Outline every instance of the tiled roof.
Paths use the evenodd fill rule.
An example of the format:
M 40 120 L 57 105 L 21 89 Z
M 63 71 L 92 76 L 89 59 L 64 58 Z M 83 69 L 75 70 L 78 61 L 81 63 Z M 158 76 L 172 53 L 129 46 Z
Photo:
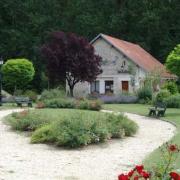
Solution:
M 163 71 L 162 75 L 164 76 L 162 77 L 172 78 L 174 77 L 175 79 L 175 76 L 165 70 L 165 66 L 162 64 L 150 54 L 138 45 L 122 40 L 110 36 L 103 34 L 101 34 L 95 38 L 91 43 L 93 43 L 97 39 L 100 37 L 104 38 L 107 41 L 117 49 L 130 59 L 136 64 L 145 70 L 145 71 L 150 72 L 157 69 Z

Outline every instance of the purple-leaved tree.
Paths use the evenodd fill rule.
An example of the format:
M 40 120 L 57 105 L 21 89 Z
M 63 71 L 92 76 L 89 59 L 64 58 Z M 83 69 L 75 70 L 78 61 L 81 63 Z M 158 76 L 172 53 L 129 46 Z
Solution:
M 41 52 L 43 56 L 46 60 L 46 66 L 49 79 L 50 83 L 54 85 L 66 80 L 69 86 L 70 91 L 70 95 L 73 96 L 73 90 L 76 83 L 85 81 L 90 82 L 94 81 L 99 74 L 102 73 L 101 65 L 102 59 L 101 57 L 95 54 L 94 47 L 85 39 L 72 33 L 65 33 L 60 31 L 51 33 L 49 39 L 41 48 Z

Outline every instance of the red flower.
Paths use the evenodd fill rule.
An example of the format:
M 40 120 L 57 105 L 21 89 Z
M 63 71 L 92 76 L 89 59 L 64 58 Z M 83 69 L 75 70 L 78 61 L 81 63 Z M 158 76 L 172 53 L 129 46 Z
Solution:
M 127 175 L 122 174 L 118 176 L 118 180 L 129 180 L 128 175 Z
M 173 180 L 180 180 L 180 175 L 175 172 L 171 172 L 170 175 L 172 179 Z
M 150 175 L 148 172 L 142 171 L 141 174 L 145 179 L 147 179 L 151 176 Z
M 170 145 L 169 147 L 169 151 L 173 152 L 178 150 L 177 145 Z
M 135 168 L 140 175 L 142 171 L 143 171 L 144 167 L 143 165 L 137 165 Z
M 129 177 L 132 177 L 134 173 L 134 170 L 131 170 L 128 174 Z

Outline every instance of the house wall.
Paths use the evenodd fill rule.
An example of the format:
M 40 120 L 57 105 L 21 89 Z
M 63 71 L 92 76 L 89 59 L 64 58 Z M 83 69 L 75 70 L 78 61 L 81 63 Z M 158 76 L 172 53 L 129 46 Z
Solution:
M 104 94 L 105 92 L 105 81 L 108 80 L 113 80 L 114 84 L 113 88 L 114 90 L 114 94 L 118 94 L 122 92 L 122 81 L 128 81 L 129 83 L 129 92 L 133 92 L 134 91 L 140 87 L 140 81 L 145 77 L 146 73 L 143 69 L 138 66 L 122 53 L 114 47 L 101 38 L 100 38 L 94 42 L 93 45 L 95 49 L 96 54 L 100 55 L 102 57 L 103 61 L 102 67 L 103 71 L 103 73 L 98 76 L 97 79 L 100 83 L 100 94 Z M 85 96 L 90 93 L 90 84 L 86 82 L 87 83 L 80 83 L 76 84 L 74 92 L 75 96 Z M 133 70 L 134 74 L 128 72 L 129 68 L 129 66 L 133 67 Z

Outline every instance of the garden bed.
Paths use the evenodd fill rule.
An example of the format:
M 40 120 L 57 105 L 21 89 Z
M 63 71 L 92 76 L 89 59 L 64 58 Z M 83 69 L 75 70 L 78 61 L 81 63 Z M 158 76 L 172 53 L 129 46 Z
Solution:
M 122 138 L 125 136 L 131 136 L 135 134 L 138 128 L 136 124 L 123 115 L 117 115 L 109 114 L 98 112 L 81 110 L 65 109 L 57 110 L 59 109 L 42 109 L 38 110 L 25 111 L 18 113 L 14 113 L 6 118 L 7 122 L 14 130 L 23 131 L 31 131 L 31 143 L 50 143 L 59 146 L 63 146 L 72 148 L 86 145 L 94 143 L 100 143 L 112 138 Z

